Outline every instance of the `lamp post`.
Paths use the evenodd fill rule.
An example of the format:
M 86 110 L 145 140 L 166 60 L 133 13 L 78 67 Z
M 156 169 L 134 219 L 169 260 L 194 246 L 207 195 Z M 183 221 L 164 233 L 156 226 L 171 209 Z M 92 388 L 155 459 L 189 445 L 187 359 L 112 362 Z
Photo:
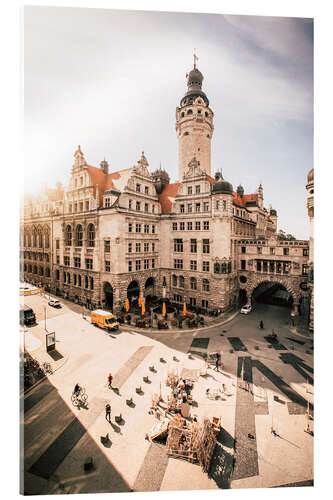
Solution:
M 44 306 L 44 328 L 47 333 L 46 322 L 46 306 Z

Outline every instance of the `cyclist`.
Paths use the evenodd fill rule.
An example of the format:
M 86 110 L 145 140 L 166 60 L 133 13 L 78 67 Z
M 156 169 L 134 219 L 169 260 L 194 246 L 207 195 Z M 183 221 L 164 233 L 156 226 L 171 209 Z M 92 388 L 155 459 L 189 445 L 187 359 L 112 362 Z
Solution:
M 77 382 L 74 388 L 74 394 L 78 397 L 81 391 L 81 388 L 79 384 Z

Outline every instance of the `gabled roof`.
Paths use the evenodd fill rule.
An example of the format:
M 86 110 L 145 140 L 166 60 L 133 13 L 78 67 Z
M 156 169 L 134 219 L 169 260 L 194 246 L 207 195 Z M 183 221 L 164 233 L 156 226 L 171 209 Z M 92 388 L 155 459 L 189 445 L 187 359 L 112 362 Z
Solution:
M 239 196 L 237 192 L 233 192 L 233 204 L 239 207 L 246 208 L 247 201 L 248 202 L 253 202 L 257 203 L 258 201 L 258 194 L 246 194 L 241 197 L 242 196 Z
M 164 188 L 162 192 L 159 196 L 159 200 L 161 207 L 161 212 L 164 213 L 170 213 L 172 208 L 172 204 L 178 192 L 179 188 L 181 184 L 180 182 L 178 182 L 171 184 L 167 184 Z
M 125 187 L 130 176 L 133 167 L 108 174 L 106 174 L 99 168 L 87 165 L 88 172 L 91 178 L 91 182 L 94 187 L 98 186 L 99 196 L 99 205 L 101 206 L 103 203 L 103 195 L 106 190 L 114 189 L 121 192 Z

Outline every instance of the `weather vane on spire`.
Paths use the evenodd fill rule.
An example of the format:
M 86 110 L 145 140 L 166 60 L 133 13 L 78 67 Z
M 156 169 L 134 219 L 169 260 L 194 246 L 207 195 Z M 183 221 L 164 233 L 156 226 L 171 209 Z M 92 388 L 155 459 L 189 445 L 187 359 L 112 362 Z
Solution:
M 197 56 L 195 52 L 196 52 L 196 48 L 194 48 L 194 54 L 193 52 L 194 62 L 194 68 L 196 68 L 196 62 L 199 58 Z

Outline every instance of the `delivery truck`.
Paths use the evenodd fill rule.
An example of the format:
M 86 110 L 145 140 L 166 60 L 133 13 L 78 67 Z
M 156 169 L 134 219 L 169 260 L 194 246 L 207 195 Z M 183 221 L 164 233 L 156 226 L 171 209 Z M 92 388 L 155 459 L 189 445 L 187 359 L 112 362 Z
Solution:
M 109 330 L 118 330 L 119 326 L 119 324 L 116 317 L 111 313 L 110 312 L 99 309 L 91 312 L 91 323 L 101 328 Z

